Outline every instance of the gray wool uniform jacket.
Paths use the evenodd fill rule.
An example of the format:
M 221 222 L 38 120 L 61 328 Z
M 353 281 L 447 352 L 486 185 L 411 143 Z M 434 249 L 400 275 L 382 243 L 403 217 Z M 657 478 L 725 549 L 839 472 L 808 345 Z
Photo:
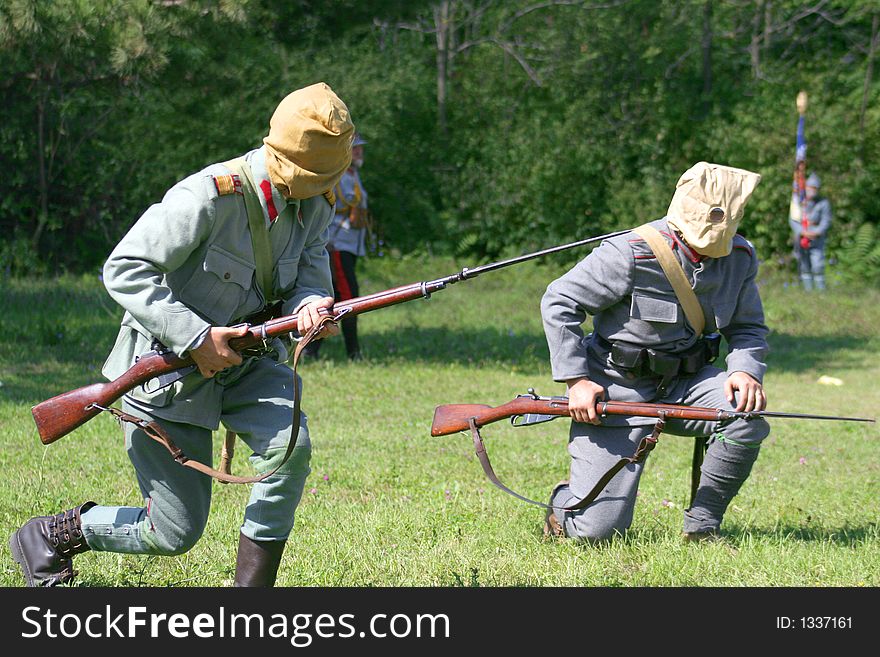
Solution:
M 209 327 L 233 325 L 265 305 L 267 296 L 255 279 L 256 268 L 245 205 L 239 186 L 221 185 L 224 178 L 231 182 L 230 171 L 222 164 L 214 164 L 172 186 L 161 202 L 150 207 L 116 246 L 103 267 L 104 283 L 112 298 L 126 310 L 116 342 L 102 370 L 111 381 L 126 371 L 140 355 L 150 350 L 154 337 L 180 356 L 199 344 Z M 244 155 L 251 168 L 269 232 L 274 270 L 275 297 L 283 299 L 283 314 L 291 314 L 305 304 L 333 293 L 326 244 L 333 208 L 323 195 L 299 201 L 286 201 L 271 184 L 265 165 L 265 152 L 263 147 Z M 212 429 L 218 427 L 220 390 L 215 381 L 195 373 L 165 389 L 149 392 L 139 387 L 126 396 L 130 401 L 145 403 L 150 411 L 166 419 L 190 423 Z M 278 360 L 286 360 L 286 349 L 277 341 Z M 269 203 L 279 215 L 270 223 Z M 221 382 L 228 369 L 214 377 Z
M 827 234 L 832 222 L 832 214 L 830 202 L 824 197 L 818 197 L 811 200 L 806 200 L 806 208 L 809 226 L 809 230 L 818 235 L 811 240 L 813 248 L 820 248 L 824 247 Z M 790 224 L 797 246 L 803 229 L 801 222 L 789 218 Z
M 698 338 L 689 323 L 671 285 L 648 244 L 634 233 L 628 233 L 605 241 L 571 270 L 549 285 L 541 303 L 542 316 L 550 353 L 553 379 L 560 382 L 586 376 L 606 388 L 609 399 L 624 401 L 644 401 L 654 399 L 657 393 L 657 379 L 648 377 L 633 378 L 608 363 L 608 350 L 597 340 L 596 335 L 609 342 L 621 341 L 672 354 L 681 353 L 694 345 Z M 721 332 L 728 344 L 727 372 L 744 371 L 761 382 L 766 369 L 764 361 L 768 350 L 766 338 L 768 331 L 756 282 L 758 260 L 751 244 L 739 235 L 735 236 L 732 252 L 723 258 L 700 258 L 669 228 L 665 218 L 650 223 L 664 235 L 682 265 L 687 279 L 692 285 L 706 318 L 705 333 Z M 588 315 L 593 317 L 593 334 L 585 337 L 582 326 Z

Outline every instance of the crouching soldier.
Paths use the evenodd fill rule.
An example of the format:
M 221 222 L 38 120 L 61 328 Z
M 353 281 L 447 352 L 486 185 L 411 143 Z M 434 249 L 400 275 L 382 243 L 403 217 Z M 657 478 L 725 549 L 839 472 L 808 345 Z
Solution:
M 234 585 L 272 587 L 309 470 L 311 444 L 305 416 L 293 430 L 295 377 L 287 362 L 287 350 L 279 340 L 268 344 L 261 354 L 241 356 L 229 347 L 229 340 L 242 335 L 246 329 L 233 326 L 278 305 L 284 315 L 298 313 L 301 334 L 319 322 L 319 310 L 333 305 L 331 275 L 326 245 L 334 204 L 332 189 L 349 166 L 354 128 L 345 105 L 327 85 L 320 83 L 292 92 L 277 107 L 262 146 L 234 160 L 210 166 L 171 187 L 161 202 L 150 207 L 115 248 L 104 266 L 104 282 L 110 294 L 125 310 L 118 338 L 103 372 L 111 380 L 121 375 L 142 355 L 160 343 L 178 355 L 191 355 L 199 371 L 158 390 L 136 388 L 123 398 L 122 410 L 144 424 L 125 424 L 126 446 L 145 504 L 133 507 L 87 503 L 57 515 L 33 518 L 11 536 L 10 546 L 29 586 L 63 584 L 73 579 L 72 556 L 88 550 L 149 555 L 178 555 L 194 547 L 208 521 L 212 479 L 203 473 L 183 466 L 143 430 L 147 421 L 158 425 L 191 460 L 211 464 L 213 432 L 221 423 L 247 443 L 255 472 L 267 476 L 253 485 L 241 524 Z

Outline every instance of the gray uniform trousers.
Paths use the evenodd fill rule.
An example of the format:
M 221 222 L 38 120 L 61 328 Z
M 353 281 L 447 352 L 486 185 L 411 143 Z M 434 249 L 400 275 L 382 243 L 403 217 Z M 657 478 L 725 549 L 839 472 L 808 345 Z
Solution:
M 167 449 L 133 425 L 125 423 L 126 448 L 137 473 L 138 484 L 145 501 L 145 507 L 95 506 L 81 516 L 87 543 L 93 550 L 141 554 L 170 555 L 183 553 L 193 547 L 202 534 L 208 519 L 211 496 L 212 478 L 174 462 Z M 206 385 L 223 385 L 221 423 L 239 435 L 251 450 L 250 463 L 258 475 L 275 468 L 283 457 L 290 439 L 294 380 L 292 369 L 269 358 L 248 359 L 243 365 L 223 371 Z M 301 498 L 309 467 L 311 449 L 306 418 L 303 414 L 295 449 L 281 470 L 265 480 L 253 485 L 240 531 L 253 540 L 286 540 L 293 527 L 295 510 Z M 155 421 L 162 426 L 187 456 L 207 464 L 213 463 L 212 430 L 195 425 L 173 422 L 152 416 L 142 407 L 124 400 L 122 409 L 134 415 Z
M 728 505 L 750 473 L 753 464 L 757 458 L 761 441 L 769 434 L 770 428 L 765 420 L 759 418 L 750 420 L 739 419 L 727 422 L 667 420 L 664 433 L 682 436 L 709 436 L 708 449 L 702 466 L 699 487 L 692 506 L 684 512 L 684 532 L 691 533 L 718 530 Z M 602 426 L 572 422 L 568 449 L 571 456 L 570 484 L 556 489 L 550 504 L 556 507 L 570 506 L 586 495 L 606 471 L 623 457 L 632 456 L 640 440 L 651 433 L 653 425 L 629 426 Z M 618 533 L 623 534 L 632 523 L 638 486 L 645 462 L 626 466 L 610 482 L 597 499 L 583 510 L 572 512 L 554 511 L 567 536 L 596 541 L 606 540 Z M 705 366 L 692 378 L 678 380 L 658 402 L 710 407 L 734 410 L 726 398 L 723 387 L 729 374 L 712 366 Z

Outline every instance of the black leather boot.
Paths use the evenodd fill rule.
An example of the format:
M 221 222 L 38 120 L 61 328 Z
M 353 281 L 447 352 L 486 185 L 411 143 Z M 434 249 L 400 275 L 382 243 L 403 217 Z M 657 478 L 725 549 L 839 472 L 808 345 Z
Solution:
M 94 506 L 95 502 L 88 502 L 78 507 L 52 516 L 32 518 L 11 536 L 9 543 L 14 559 L 21 567 L 28 587 L 51 586 L 68 583 L 77 575 L 72 566 L 72 556 L 90 550 L 82 532 L 81 514 Z
M 255 541 L 240 533 L 234 583 L 233 587 L 270 587 L 274 585 L 286 541 Z

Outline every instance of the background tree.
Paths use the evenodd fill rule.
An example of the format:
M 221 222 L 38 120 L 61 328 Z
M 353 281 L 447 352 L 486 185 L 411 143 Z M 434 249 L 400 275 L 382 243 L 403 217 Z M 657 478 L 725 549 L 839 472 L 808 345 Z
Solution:
M 796 113 L 793 100 L 801 88 L 810 93 L 810 156 L 836 212 L 828 251 L 841 273 L 880 276 L 880 264 L 866 268 L 880 215 L 879 115 L 875 69 L 880 13 L 872 0 L 628 0 L 445 0 L 313 3 L 304 1 L 112 0 L 0 0 L 0 86 L 6 118 L 0 127 L 0 154 L 7 173 L 0 181 L 0 266 L 8 272 L 96 269 L 126 228 L 176 180 L 206 165 L 258 146 L 269 116 L 283 93 L 323 79 L 345 99 L 369 145 L 364 177 L 376 217 L 395 252 L 440 251 L 478 257 L 495 256 L 641 222 L 664 212 L 677 176 L 697 160 L 710 160 L 760 171 L 764 176 L 743 229 L 765 258 L 786 260 L 790 246 L 787 214 Z

